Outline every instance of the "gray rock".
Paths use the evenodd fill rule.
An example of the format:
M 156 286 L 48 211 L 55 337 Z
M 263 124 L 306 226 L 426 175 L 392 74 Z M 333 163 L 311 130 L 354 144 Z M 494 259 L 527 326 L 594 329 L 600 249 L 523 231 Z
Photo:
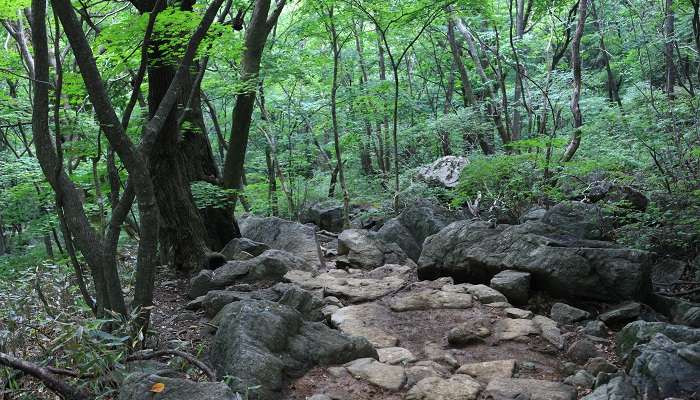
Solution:
M 253 256 L 253 257 L 258 256 L 271 247 L 263 243 L 257 242 L 247 238 L 233 238 L 220 252 L 229 260 L 237 260 L 240 253 L 245 252 Z
M 527 304 L 529 298 L 530 282 L 530 274 L 531 273 L 511 270 L 505 270 L 497 274 L 491 279 L 490 286 L 504 295 L 512 304 Z
M 565 340 L 561 332 L 557 326 L 556 322 L 544 316 L 536 315 L 533 319 L 533 321 L 539 330 L 542 337 L 553 345 L 558 349 L 563 349 Z
M 285 274 L 290 270 L 296 269 L 308 271 L 314 269 L 302 259 L 285 251 L 275 250 L 267 250 L 260 255 L 252 259 L 240 261 L 230 261 L 213 271 L 205 270 L 201 271 L 191 279 L 188 295 L 191 299 L 206 294 L 209 290 L 223 289 L 235 283 L 244 282 L 251 282 L 263 280 L 268 281 L 281 281 Z
M 363 304 L 344 307 L 332 314 L 331 319 L 331 324 L 346 334 L 366 338 L 375 348 L 395 347 L 398 343 L 398 338 L 388 333 L 381 328 L 370 325 L 367 321 L 371 321 L 374 319 L 380 319 L 391 311 L 385 307 L 376 303 L 365 303 Z
M 590 314 L 586 311 L 563 303 L 556 303 L 552 306 L 550 314 L 552 319 L 558 323 L 562 325 L 568 325 L 589 318 Z
M 456 373 L 459 374 L 467 374 L 481 382 L 487 383 L 496 378 L 512 378 L 515 368 L 516 362 L 513 358 L 508 360 L 500 360 L 466 364 L 460 366 Z
M 582 398 L 582 400 L 641 400 L 642 398 L 638 393 L 636 388 L 630 383 L 627 377 L 623 376 L 613 377 L 609 382 L 597 387 L 593 392 Z
M 463 293 L 454 292 L 450 292 L 439 290 L 424 289 L 419 291 L 393 297 L 390 301 L 390 308 L 394 311 L 400 312 L 405 311 L 439 309 L 464 309 L 472 307 L 473 301 L 471 295 Z
M 426 378 L 433 377 L 444 378 L 450 375 L 449 371 L 441 365 L 433 361 L 420 361 L 408 367 L 404 370 L 407 378 L 405 387 L 413 387 L 418 382 Z
M 682 325 L 676 325 L 660 322 L 634 321 L 623 328 L 617 335 L 617 344 L 616 351 L 621 358 L 626 359 L 634 348 L 639 345 L 649 342 L 658 332 L 676 342 L 683 342 L 691 344 L 700 342 L 700 329 L 687 327 Z
M 303 259 L 310 265 L 318 267 L 322 265 L 322 261 L 320 257 L 320 248 L 318 244 L 315 232 L 313 228 L 299 223 L 285 220 L 275 217 L 262 217 L 248 216 L 239 220 L 239 224 L 241 235 L 254 241 L 263 243 L 274 249 L 283 250 Z
M 691 307 L 683 314 L 679 321 L 681 323 L 690 327 L 696 328 L 700 328 L 700 307 Z
M 417 261 L 420 255 L 423 243 L 427 237 L 437 233 L 449 224 L 458 220 L 465 219 L 465 215 L 461 212 L 457 211 L 452 211 L 444 208 L 434 202 L 426 200 L 419 200 L 408 206 L 395 218 L 390 219 L 381 227 L 377 233 L 377 237 L 388 243 L 397 243 L 412 260 Z
M 309 322 L 304 319 L 302 314 L 288 306 L 268 301 L 243 300 L 226 305 L 217 316 L 218 328 L 210 350 L 210 360 L 220 378 L 229 377 L 229 385 L 236 391 L 244 393 L 251 387 L 259 387 L 253 391 L 254 399 L 265 400 L 278 399 L 283 388 L 286 377 L 290 375 L 299 375 L 315 365 L 326 365 L 343 363 L 362 357 L 377 357 L 377 353 L 366 339 L 348 336 L 332 329 L 321 323 Z
M 485 304 L 495 303 L 502 302 L 507 302 L 506 297 L 501 293 L 494 289 L 482 284 L 472 285 L 466 287 L 466 291 L 476 297 L 480 303 Z
M 383 363 L 392 365 L 399 364 L 404 364 L 413 362 L 418 359 L 407 349 L 400 347 L 389 347 L 387 348 L 378 349 L 377 352 L 379 357 L 379 361 Z
M 638 318 L 641 312 L 641 304 L 634 302 L 627 303 L 617 306 L 597 317 L 608 326 L 620 326 L 625 324 Z
M 601 210 L 597 205 L 572 201 L 557 204 L 545 213 L 542 222 L 556 227 L 570 233 L 579 238 L 584 239 L 599 240 L 603 238 L 603 218 Z
M 481 343 L 491 334 L 491 321 L 487 318 L 473 318 L 454 327 L 448 331 L 447 339 L 449 344 L 453 346 L 462 346 Z
M 419 168 L 416 177 L 420 180 L 427 182 L 427 183 L 448 188 L 453 188 L 457 186 L 461 172 L 469 163 L 469 160 L 463 157 L 455 156 L 445 156 L 428 165 Z
M 533 320 L 521 319 L 515 319 L 505 318 L 497 321 L 494 325 L 494 337 L 499 341 L 512 340 L 534 334 L 541 333 Z
M 519 223 L 524 223 L 530 221 L 539 221 L 543 219 L 546 214 L 547 210 L 543 208 L 539 207 L 533 207 L 525 212 L 519 219 Z
M 302 223 L 313 223 L 321 229 L 330 232 L 341 232 L 343 228 L 343 205 L 333 201 L 332 201 L 314 203 L 303 211 L 300 219 Z
M 428 377 L 416 383 L 406 395 L 406 400 L 475 400 L 481 390 L 481 386 L 477 381 L 466 375 L 455 375 L 447 379 L 443 379 L 438 377 Z
M 596 357 L 588 360 L 585 365 L 585 370 L 594 376 L 596 376 L 601 373 L 613 373 L 617 371 L 617 367 L 609 362 L 603 357 Z
M 700 364 L 696 360 L 692 361 L 683 357 L 684 352 L 697 352 L 698 349 L 692 350 L 692 346 L 685 343 L 677 343 L 662 334 L 656 334 L 649 343 L 638 347 L 635 351 L 635 356 L 629 371 L 630 381 L 638 390 L 644 398 L 657 399 L 672 397 L 683 397 L 700 392 Z
M 537 400 L 576 400 L 576 390 L 571 386 L 555 382 L 532 379 L 509 379 L 501 378 L 492 380 L 488 385 L 484 392 L 484 397 L 493 400 L 518 400 L 522 399 Z
M 567 377 L 564 381 L 564 383 L 578 388 L 585 389 L 592 389 L 595 379 L 595 377 L 588 372 L 584 370 L 578 370 L 574 375 Z
M 600 351 L 593 342 L 587 339 L 581 339 L 574 342 L 569 348 L 566 353 L 568 358 L 575 362 L 579 364 L 584 364 L 589 361 L 589 359 L 595 358 L 601 355 Z
M 395 366 L 382 363 L 370 358 L 357 359 L 345 365 L 347 369 L 355 378 L 366 380 L 372 384 L 391 391 L 396 391 L 402 388 L 406 381 L 406 375 L 402 366 Z
M 135 373 L 128 376 L 120 387 L 118 400 L 150 400 L 156 398 L 154 393 L 150 391 L 154 384 L 159 383 L 164 384 L 164 391 L 156 395 L 158 399 L 171 400 L 207 400 L 211 399 L 232 400 L 237 400 L 238 398 L 224 382 L 197 382 L 184 379 L 173 378 L 145 373 Z
M 500 225 L 494 228 L 489 224 L 482 221 L 459 221 L 449 225 L 438 233 L 426 239 L 418 264 L 418 278 L 431 280 L 441 276 L 450 276 L 459 281 L 487 281 L 503 270 L 514 269 L 532 273 L 532 285 L 564 298 L 612 301 L 625 299 L 644 298 L 650 293 L 651 287 L 649 272 L 652 255 L 646 252 L 630 249 L 615 248 L 611 243 L 586 240 L 581 240 L 555 227 L 539 222 L 530 222 L 520 225 Z
M 351 303 L 359 303 L 374 300 L 396 291 L 405 284 L 405 280 L 398 277 L 389 276 L 381 279 L 363 278 L 358 278 L 342 270 L 332 270 L 326 273 L 318 274 L 306 271 L 292 270 L 287 273 L 284 277 L 285 280 L 296 284 L 306 289 L 311 290 L 322 289 L 326 293 L 344 299 Z
M 332 398 L 324 394 L 316 394 L 312 396 L 307 400 L 333 400 Z
M 654 285 L 660 284 L 659 291 L 666 290 L 669 288 L 668 284 L 675 283 L 680 280 L 687 266 L 687 263 L 679 260 L 667 259 L 663 259 L 651 266 L 651 278 Z
M 588 322 L 587 322 L 585 326 L 583 327 L 582 332 L 587 335 L 595 337 L 604 338 L 608 336 L 608 329 L 606 325 L 602 322 L 597 320 L 593 320 Z
M 382 266 L 386 264 L 394 264 L 409 265 L 414 264 L 397 243 L 388 243 L 377 237 L 377 233 L 359 229 L 346 229 L 338 237 L 338 253 L 339 257 L 337 261 L 339 266 L 363 269 L 374 269 Z
M 514 308 L 510 307 L 505 309 L 506 316 L 510 318 L 521 319 L 532 319 L 534 315 L 532 311 L 519 309 L 520 308 Z

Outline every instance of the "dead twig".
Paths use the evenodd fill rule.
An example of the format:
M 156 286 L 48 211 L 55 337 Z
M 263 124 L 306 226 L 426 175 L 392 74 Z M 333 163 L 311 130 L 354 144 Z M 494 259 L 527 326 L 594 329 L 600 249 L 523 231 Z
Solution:
M 184 359 L 201 370 L 206 374 L 210 381 L 217 381 L 216 373 L 208 366 L 200 360 L 188 353 L 177 350 L 161 350 L 157 351 L 148 351 L 135 353 L 127 357 L 126 361 L 145 360 L 167 356 L 176 356 Z
M 38 379 L 50 390 L 64 398 L 72 400 L 89 400 L 91 397 L 85 392 L 63 381 L 64 380 L 57 377 L 47 368 L 38 365 L 12 356 L 8 354 L 0 352 L 0 364 L 21 371 Z

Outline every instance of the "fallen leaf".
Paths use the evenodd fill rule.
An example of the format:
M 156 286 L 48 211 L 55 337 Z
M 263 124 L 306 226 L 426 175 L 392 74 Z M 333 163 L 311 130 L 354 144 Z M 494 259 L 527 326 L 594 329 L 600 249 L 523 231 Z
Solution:
M 157 383 L 153 384 L 150 390 L 150 392 L 156 393 L 160 393 L 164 391 L 165 387 L 165 384 L 161 383 Z

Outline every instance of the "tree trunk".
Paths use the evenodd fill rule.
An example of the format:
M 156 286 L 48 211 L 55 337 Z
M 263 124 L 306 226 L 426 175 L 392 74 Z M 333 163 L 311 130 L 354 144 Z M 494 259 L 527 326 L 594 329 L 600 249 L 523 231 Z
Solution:
M 583 124 L 582 115 L 579 103 L 581 92 L 581 62 L 580 47 L 587 15 L 587 8 L 588 0 L 580 0 L 578 10 L 578 20 L 572 42 L 571 61 L 573 73 L 573 85 L 571 103 L 571 109 L 573 116 L 573 125 L 574 131 L 562 157 L 562 162 L 567 162 L 571 160 L 579 147 L 581 140 L 581 128 Z
M 601 54 L 606 69 L 607 79 L 606 86 L 608 94 L 608 98 L 611 103 L 616 103 L 621 108 L 623 108 L 619 94 L 619 82 L 615 77 L 611 67 L 609 54 L 605 44 L 604 32 L 598 17 L 594 0 L 591 0 L 591 11 L 593 19 L 593 24 L 600 37 L 599 42 Z
M 666 79 L 665 84 L 665 88 L 667 95 L 672 100 L 675 96 L 674 89 L 675 91 L 676 76 L 675 67 L 673 59 L 674 44 L 675 42 L 674 34 L 675 29 L 674 24 L 673 0 L 665 0 L 664 42 L 665 74 Z

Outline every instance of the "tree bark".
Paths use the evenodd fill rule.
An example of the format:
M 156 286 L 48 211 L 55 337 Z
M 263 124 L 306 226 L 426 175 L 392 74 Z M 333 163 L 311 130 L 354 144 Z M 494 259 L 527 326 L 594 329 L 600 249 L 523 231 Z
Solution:
M 611 67 L 609 54 L 605 44 L 604 32 L 601 25 L 597 12 L 594 0 L 591 0 L 591 11 L 593 19 L 593 24 L 600 37 L 599 42 L 601 54 L 606 71 L 607 80 L 606 85 L 609 100 L 611 103 L 615 103 L 622 109 L 622 103 L 619 94 L 619 88 L 620 82 L 616 79 Z
M 665 14 L 664 27 L 664 42 L 665 74 L 665 89 L 668 97 L 672 100 L 675 96 L 675 91 L 676 75 L 673 57 L 675 38 L 674 39 L 675 29 L 674 23 L 675 17 L 673 10 L 673 0 L 665 0 L 665 5 L 664 10 Z
M 571 160 L 579 147 L 581 140 L 581 129 L 583 122 L 579 102 L 581 94 L 581 88 L 582 84 L 581 79 L 581 64 L 580 47 L 587 15 L 587 8 L 588 0 L 580 0 L 578 10 L 578 21 L 571 45 L 571 60 L 573 75 L 573 85 L 571 103 L 570 107 L 573 115 L 573 126 L 574 130 L 569 143 L 566 148 L 561 160 L 563 162 L 567 162 Z

